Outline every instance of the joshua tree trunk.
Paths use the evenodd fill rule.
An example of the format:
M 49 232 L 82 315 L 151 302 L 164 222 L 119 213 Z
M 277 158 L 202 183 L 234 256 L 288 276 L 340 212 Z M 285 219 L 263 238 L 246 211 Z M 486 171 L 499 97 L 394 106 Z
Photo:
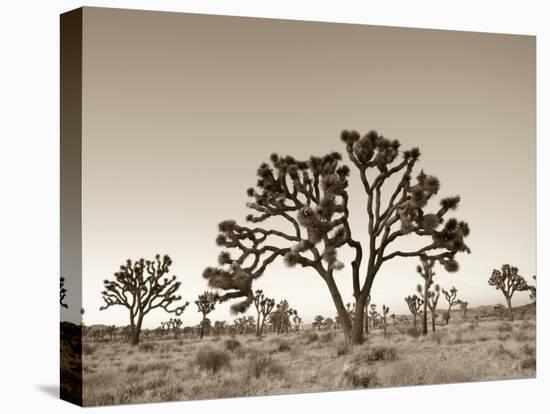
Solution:
M 260 318 L 260 314 L 259 312 L 257 317 L 256 332 L 256 336 L 259 337 L 261 336 L 261 331 Z
M 417 325 L 417 315 L 415 314 L 413 314 L 413 320 L 414 326 L 416 329 Z
M 513 321 L 514 319 L 512 306 L 511 301 L 511 297 L 506 297 L 507 306 L 508 308 L 510 321 Z
M 205 322 L 206 316 L 207 315 L 203 314 L 201 325 L 200 334 L 200 339 L 203 339 L 204 333 Z
M 324 277 L 330 292 L 338 314 L 347 344 L 352 336 L 352 327 L 349 315 L 345 307 L 342 299 L 336 284 L 333 278 L 332 272 L 325 272 Z M 362 318 L 360 323 L 362 325 Z M 362 335 L 362 328 L 360 334 Z M 357 317 L 353 320 L 356 321 Z
M 131 345 L 135 345 L 139 344 L 139 340 L 141 331 L 141 327 L 143 318 L 144 317 L 140 316 L 137 322 L 131 331 Z
M 423 297 L 424 297 L 423 305 L 422 326 L 422 333 L 423 335 L 427 335 L 428 331 L 428 322 L 427 317 L 428 317 L 427 313 L 428 307 L 428 290 L 429 286 L 428 283 L 428 279 L 425 280 L 424 289 L 424 293 Z
M 432 327 L 432 331 L 435 332 L 435 311 L 432 311 L 431 317 Z
M 446 326 L 449 322 L 451 318 L 451 306 L 449 306 L 448 309 L 446 318 L 445 322 Z

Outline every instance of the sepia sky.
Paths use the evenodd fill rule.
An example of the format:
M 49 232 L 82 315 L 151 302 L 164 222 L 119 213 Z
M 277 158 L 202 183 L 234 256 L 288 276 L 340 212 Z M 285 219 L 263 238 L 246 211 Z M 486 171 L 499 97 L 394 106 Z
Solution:
M 492 269 L 511 262 L 531 283 L 535 268 L 535 37 L 276 20 L 85 8 L 83 48 L 83 301 L 85 323 L 129 324 L 126 309 L 119 307 L 100 312 L 102 283 L 126 260 L 168 253 L 173 259 L 172 271 L 182 282 L 181 296 L 192 303 L 207 286 L 201 275 L 206 266 L 215 265 L 219 249 L 214 242 L 219 221 L 232 218 L 243 221 L 247 213 L 245 190 L 256 182 L 255 169 L 274 152 L 302 158 L 345 149 L 339 139 L 341 129 L 376 130 L 390 138 L 400 139 L 403 149 L 419 146 L 423 155 L 417 166 L 441 179 L 440 196 L 460 194 L 463 202 L 453 216 L 468 221 L 472 231 L 467 241 L 473 254 L 459 256 L 460 271 L 452 275 L 437 267 L 435 281 L 445 288 L 458 287 L 460 297 L 474 306 L 504 302 L 502 295 L 486 283 Z M 280 261 L 270 267 L 256 285 L 275 299 L 287 298 L 308 324 L 316 313 L 334 317 L 336 312 L 325 284 L 313 270 L 289 269 Z M 373 285 L 373 303 L 390 305 L 390 313 L 407 313 L 404 297 L 413 293 L 419 280 L 414 259 L 396 259 L 382 268 Z M 364 192 L 353 167 L 350 192 L 351 223 L 355 236 L 365 244 L 367 229 Z M 350 266 L 335 274 L 345 302 L 352 301 Z M 181 316 L 186 325 L 200 322 L 193 303 Z M 161 312 L 150 315 L 143 325 L 153 327 L 172 316 Z M 231 319 L 226 303 L 208 316 L 213 320 Z M 518 292 L 513 304 L 527 303 L 529 294 Z M 342 250 L 341 259 L 351 258 L 350 252 Z

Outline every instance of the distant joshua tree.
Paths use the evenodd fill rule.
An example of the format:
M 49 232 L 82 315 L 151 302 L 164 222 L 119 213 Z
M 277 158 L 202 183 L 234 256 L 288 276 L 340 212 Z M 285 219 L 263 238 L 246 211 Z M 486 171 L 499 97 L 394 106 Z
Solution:
M 188 305 L 188 301 L 180 306 L 171 309 L 170 306 L 182 298 L 176 294 L 182 283 L 176 280 L 176 276 L 166 277 L 173 262 L 167 254 L 162 257 L 157 254 L 153 260 L 140 259 L 134 262 L 129 259 L 121 266 L 119 271 L 114 274 L 114 280 L 104 280 L 104 290 L 102 294 L 105 305 L 100 307 L 100 311 L 118 305 L 128 308 L 130 320 L 131 337 L 130 341 L 132 345 L 138 345 L 144 317 L 152 310 L 159 308 L 180 316 Z
M 364 328 L 365 332 L 365 335 L 368 335 L 369 331 L 369 310 L 371 299 L 371 295 L 368 295 L 366 300 L 365 303 L 365 308 L 364 312 L 365 324 Z
M 448 323 L 451 318 L 451 313 L 452 307 L 459 305 L 460 305 L 461 301 L 457 298 L 457 289 L 453 286 L 449 291 L 444 290 L 446 289 L 442 289 L 445 298 L 448 303 L 448 309 L 444 316 L 445 320 L 445 323 L 448 324 Z
M 213 327 L 213 334 L 216 336 L 222 335 L 222 334 L 226 333 L 227 329 L 228 329 L 227 322 L 225 321 L 215 321 Z
M 195 302 L 196 307 L 197 305 L 198 312 L 202 314 L 202 320 L 200 326 L 200 339 L 204 338 L 205 326 L 205 320 L 207 319 L 207 315 L 215 309 L 215 306 L 218 300 L 218 295 L 215 293 L 210 291 L 206 291 L 199 295 L 197 300 Z
M 348 157 L 360 178 L 365 197 L 365 227 L 368 231 L 365 253 L 360 241 L 353 238 L 349 215 L 348 178 L 351 172 L 349 167 L 342 164 L 342 157 L 337 151 L 321 157 L 313 156 L 306 160 L 274 154 L 257 169 L 257 185 L 248 189 L 247 194 L 250 199 L 246 206 L 253 212 L 245 219 L 254 225 L 238 224 L 234 219 L 220 222 L 216 244 L 225 249 L 232 249 L 233 255 L 225 250 L 220 254 L 217 267 L 208 267 L 203 274 L 210 286 L 228 291 L 221 300 L 245 298 L 233 306 L 233 311 L 244 312 L 253 303 L 253 284 L 276 259 L 283 259 L 289 267 L 311 268 L 326 284 L 337 312 L 346 340 L 356 345 L 364 340 L 365 303 L 371 291 L 374 280 L 386 263 L 394 259 L 425 256 L 444 264 L 454 260 L 456 253 L 470 252 L 463 240 L 470 234 L 468 224 L 453 218 L 446 219 L 447 213 L 457 208 L 460 200 L 458 196 L 443 198 L 438 208 L 428 213 L 428 205 L 436 196 L 441 188 L 439 179 L 422 171 L 412 180 L 413 170 L 420 157 L 419 148 L 401 151 L 399 140 L 390 140 L 373 130 L 362 136 L 356 131 L 343 130 L 341 136 Z M 351 248 L 355 255 L 349 264 L 355 304 L 355 315 L 352 323 L 346 309 L 334 274 L 346 265 L 338 259 L 338 250 L 345 246 Z M 416 239 L 419 247 L 410 251 L 391 248 L 407 237 Z M 289 230 L 283 228 L 279 223 L 287 223 Z
M 68 308 L 68 305 L 64 302 L 66 295 L 67 291 L 65 287 L 64 288 L 65 280 L 63 277 L 60 277 L 60 305 L 63 307 Z
M 179 336 L 180 331 L 183 324 L 182 320 L 178 318 L 171 318 L 167 321 L 161 323 L 161 328 L 163 332 L 170 332 L 170 330 L 173 334 L 175 339 Z
M 503 264 L 500 270 L 494 269 L 491 276 L 488 281 L 489 285 L 494 287 L 502 292 L 506 300 L 509 313 L 509 317 L 512 322 L 514 318 L 511 300 L 516 291 L 525 291 L 529 290 L 529 286 L 523 277 L 518 272 L 518 268 L 511 266 L 508 264 Z
M 302 318 L 297 314 L 297 310 L 293 315 L 292 318 L 292 322 L 294 331 L 298 332 L 299 331 L 302 324 Z
M 464 320 L 467 320 L 467 309 L 469 304 L 468 301 L 460 301 L 460 307 L 463 311 L 463 316 Z
M 382 316 L 381 314 L 382 320 L 384 335 L 385 338 L 386 336 L 387 323 L 387 319 L 386 317 L 389 311 L 389 307 L 388 307 L 384 304 L 383 303 L 382 312 Z
M 324 328 L 329 329 L 329 330 L 332 329 L 335 323 L 333 319 L 329 317 L 325 318 L 325 319 L 322 324 Z
M 275 305 L 275 299 L 268 298 L 264 295 L 262 290 L 256 290 L 254 298 L 254 303 L 257 313 L 256 336 L 260 337 L 263 333 L 264 329 L 265 320 L 271 312 Z
M 417 325 L 417 317 L 420 311 L 420 307 L 422 306 L 423 302 L 421 298 L 416 295 L 411 295 L 413 296 L 407 296 L 405 299 L 406 302 L 410 311 L 413 316 L 413 321 L 415 329 Z
M 417 290 L 424 302 L 423 304 L 422 327 L 422 334 L 426 335 L 428 331 L 428 319 L 427 321 L 429 302 L 428 297 L 430 288 L 434 282 L 434 277 L 436 274 L 433 270 L 436 260 L 421 256 L 421 264 L 417 266 L 416 270 L 424 280 L 424 285 L 417 285 Z M 446 271 L 451 273 L 459 271 L 459 263 L 455 260 L 451 261 L 447 261 L 442 263 Z
M 430 309 L 431 315 L 432 331 L 435 332 L 435 321 L 437 316 L 436 311 L 437 305 L 440 297 L 440 293 L 441 291 L 440 287 L 437 283 L 434 288 L 434 290 L 429 290 L 427 295 L 428 297 L 427 301 L 428 303 L 428 308 Z
M 371 304 L 370 306 L 370 310 L 369 312 L 370 318 L 372 321 L 372 328 L 375 328 L 377 324 L 377 318 L 379 314 L 378 313 L 376 309 L 377 305 L 375 304 Z
M 394 313 L 390 315 L 390 317 L 392 320 L 392 325 L 395 326 L 396 322 L 396 316 Z
M 529 285 L 530 297 L 531 300 L 535 303 L 536 303 L 536 276 L 533 276 L 533 280 L 535 281 L 535 284 L 531 285 Z
M 312 324 L 312 327 L 317 329 L 320 330 L 323 324 L 323 322 L 325 318 L 321 315 L 316 315 Z

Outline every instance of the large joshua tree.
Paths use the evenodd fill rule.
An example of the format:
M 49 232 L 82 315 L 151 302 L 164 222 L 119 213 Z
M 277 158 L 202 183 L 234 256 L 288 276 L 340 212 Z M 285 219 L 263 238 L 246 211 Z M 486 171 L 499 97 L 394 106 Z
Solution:
M 199 295 L 196 301 L 194 302 L 197 307 L 198 312 L 202 314 L 202 318 L 200 326 L 200 340 L 204 337 L 207 315 L 215 309 L 215 306 L 218 300 L 218 295 L 214 292 L 206 291 Z
M 175 306 L 175 302 L 181 301 L 181 296 L 176 294 L 182 283 L 176 280 L 176 276 L 167 277 L 173 260 L 167 255 L 156 255 L 153 260 L 146 260 L 142 258 L 136 261 L 128 259 L 125 264 L 121 265 L 119 271 L 114 274 L 114 280 L 104 280 L 104 290 L 102 294 L 105 305 L 100 307 L 101 311 L 113 306 L 122 306 L 128 308 L 130 320 L 130 344 L 138 345 L 144 317 L 153 310 L 162 309 L 169 313 L 173 313 L 180 316 L 188 305 L 188 301 L 180 306 Z
M 267 317 L 273 309 L 275 305 L 275 300 L 271 298 L 265 296 L 262 290 L 256 290 L 254 298 L 254 305 L 256 309 L 257 313 L 256 334 L 259 338 L 263 334 L 265 321 Z
M 506 300 L 509 313 L 509 317 L 512 322 L 514 318 L 511 300 L 516 291 L 524 291 L 529 290 L 529 286 L 523 277 L 518 272 L 518 268 L 511 266 L 508 264 L 503 264 L 500 270 L 494 269 L 491 276 L 488 281 L 489 285 L 494 287 L 502 292 Z
M 399 141 L 388 139 L 372 131 L 362 137 L 355 131 L 343 131 L 341 135 L 349 159 L 356 168 L 366 195 L 365 218 L 368 235 L 365 246 L 353 236 L 349 221 L 348 186 L 349 167 L 342 165 L 342 156 L 335 152 L 321 157 L 313 156 L 306 160 L 298 160 L 291 156 L 272 155 L 269 163 L 262 163 L 257 171 L 258 179 L 256 187 L 247 190 L 250 201 L 247 205 L 253 212 L 246 217 L 250 225 L 237 224 L 234 220 L 220 222 L 217 244 L 224 249 L 218 258 L 219 266 L 207 268 L 203 274 L 211 287 L 227 291 L 220 300 L 245 298 L 231 307 L 236 312 L 244 312 L 252 303 L 254 295 L 252 285 L 277 258 L 283 258 L 289 267 L 298 266 L 315 270 L 328 287 L 346 338 L 359 344 L 363 339 L 365 305 L 374 280 L 384 263 L 397 258 L 422 256 L 446 264 L 454 261 L 456 253 L 469 251 L 463 240 L 469 233 L 468 224 L 453 218 L 445 219 L 448 212 L 457 208 L 460 198 L 456 196 L 441 199 L 440 207 L 428 213 L 428 203 L 439 191 L 441 182 L 435 177 L 421 172 L 412 180 L 413 170 L 421 155 L 417 148 L 401 152 Z M 338 250 L 345 246 L 352 248 L 351 274 L 355 304 L 355 318 L 351 322 L 335 280 L 335 273 L 343 268 L 345 264 L 338 260 Z M 403 237 L 415 237 L 421 247 L 411 250 L 401 250 L 391 247 Z

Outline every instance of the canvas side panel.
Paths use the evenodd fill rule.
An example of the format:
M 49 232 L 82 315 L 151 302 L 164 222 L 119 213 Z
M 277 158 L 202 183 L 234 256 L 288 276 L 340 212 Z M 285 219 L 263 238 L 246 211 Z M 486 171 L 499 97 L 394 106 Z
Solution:
M 81 8 L 61 15 L 60 24 L 60 173 L 60 273 L 60 398 L 78 405 L 82 405 L 82 326 L 81 322 L 82 294 L 82 142 L 82 35 L 83 13 Z

